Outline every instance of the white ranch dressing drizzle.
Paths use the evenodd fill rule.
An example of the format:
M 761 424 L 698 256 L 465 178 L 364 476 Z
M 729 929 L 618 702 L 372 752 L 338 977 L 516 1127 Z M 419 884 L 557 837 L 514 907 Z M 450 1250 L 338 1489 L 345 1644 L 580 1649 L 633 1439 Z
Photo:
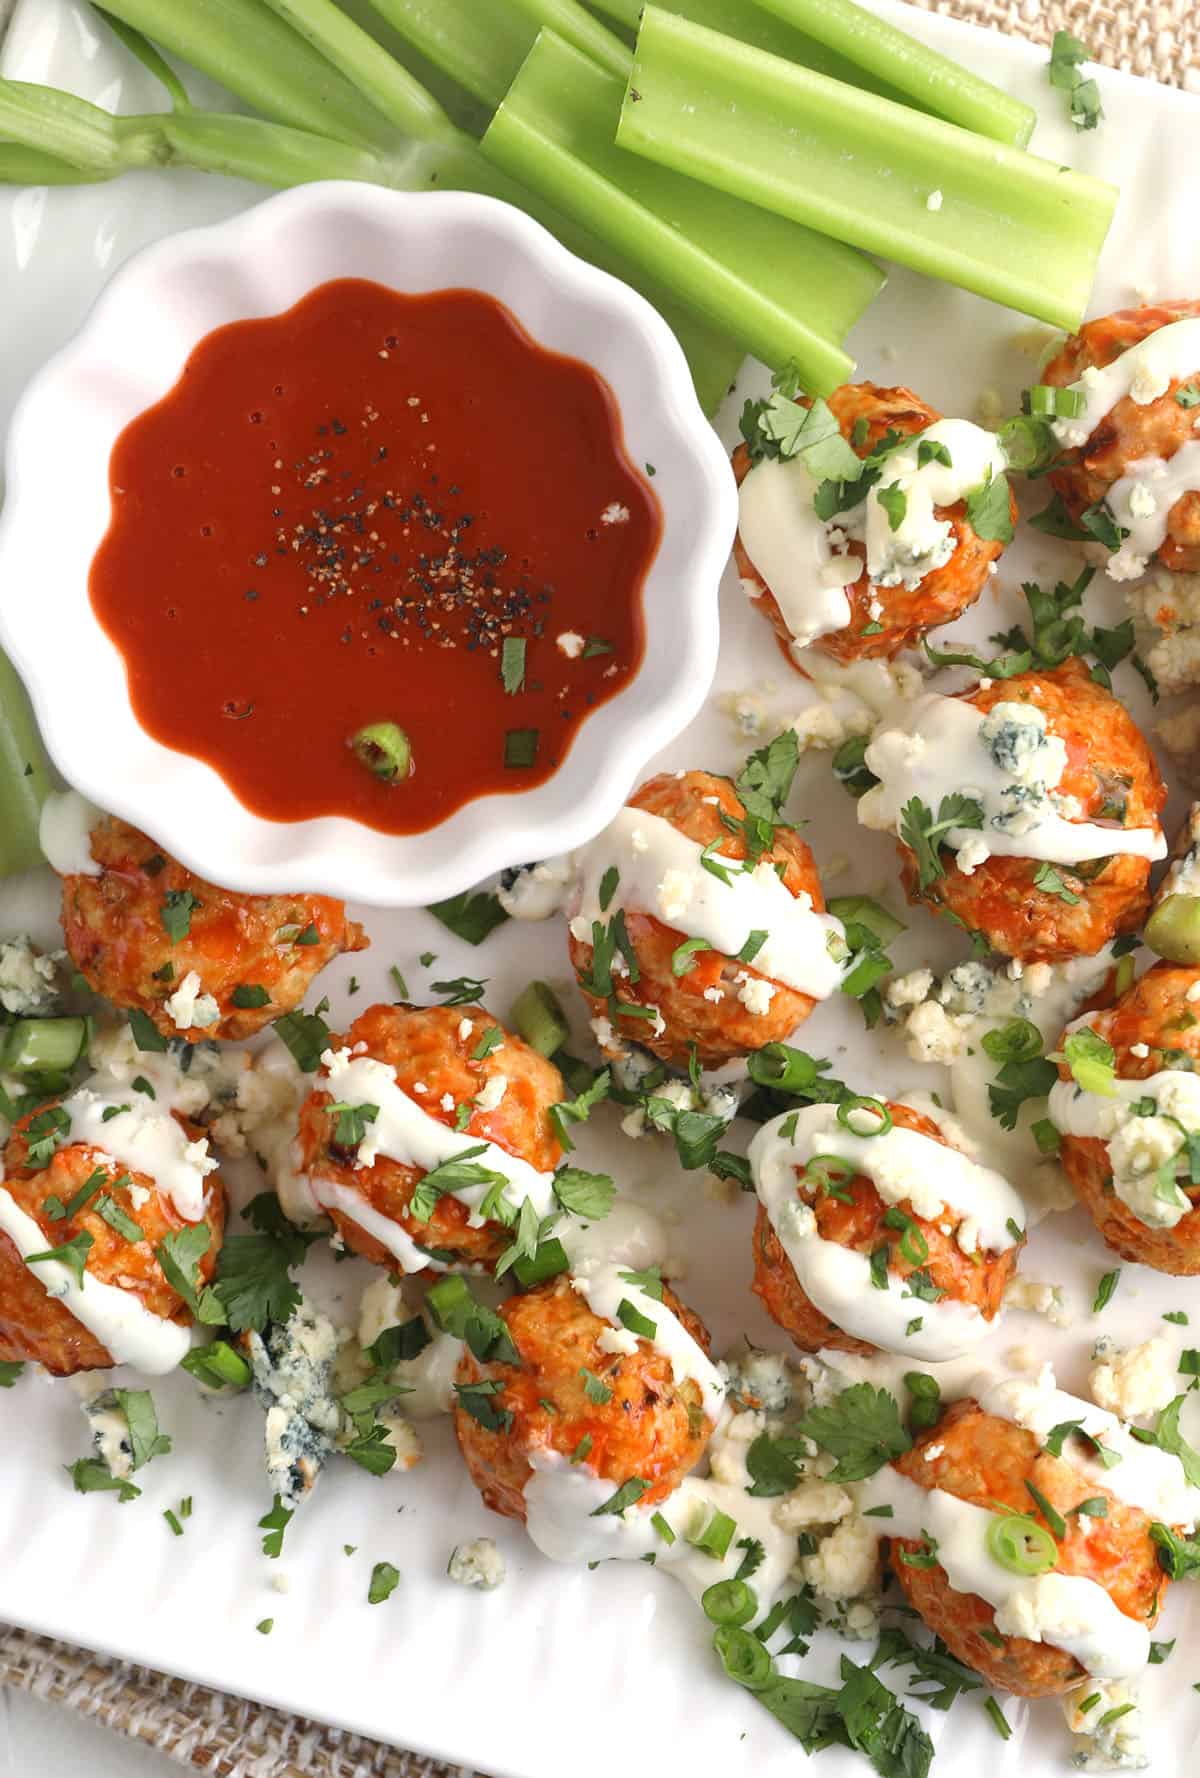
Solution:
M 76 791 L 49 792 L 41 811 L 38 841 L 48 862 L 60 875 L 73 874 L 99 876 L 102 868 L 91 854 L 91 831 L 104 817 L 103 812 Z
M 1058 443 L 1068 447 L 1082 447 L 1105 416 L 1125 397 L 1142 406 L 1159 399 L 1172 384 L 1193 376 L 1200 368 L 1200 319 L 1191 317 L 1168 324 L 1127 349 L 1105 367 L 1089 367 L 1068 387 L 1085 398 L 1080 414 L 1051 422 Z M 1168 460 L 1153 456 L 1135 461 L 1106 494 L 1106 503 L 1120 526 L 1131 533 L 1105 564 L 1110 578 L 1121 580 L 1138 577 L 1165 539 L 1170 509 L 1185 493 L 1200 491 L 1200 440 L 1183 444 Z
M 61 1144 L 81 1144 L 98 1152 L 97 1159 L 109 1159 L 122 1168 L 148 1175 L 171 1200 L 180 1218 L 194 1224 L 204 1217 L 205 1178 L 219 1166 L 205 1137 L 192 1142 L 171 1113 L 135 1090 L 125 1097 L 118 1087 L 96 1092 L 94 1085 L 81 1087 L 61 1102 L 63 1110 L 70 1118 L 70 1128 L 61 1134 Z
M 315 1207 L 319 1209 L 335 1209 L 379 1242 L 393 1256 L 403 1274 L 416 1273 L 426 1269 L 445 1270 L 445 1264 L 423 1251 L 401 1225 L 375 1208 L 359 1193 L 340 1183 L 317 1176 L 305 1178 L 305 1182 L 311 1191 Z
M 1157 1170 L 1183 1147 L 1185 1133 L 1200 1130 L 1200 1077 L 1189 1071 L 1164 1069 L 1143 1079 L 1112 1079 L 1110 1096 L 1082 1089 L 1073 1079 L 1057 1081 L 1050 1091 L 1048 1106 L 1049 1119 L 1063 1135 L 1104 1140 L 1111 1168 L 1114 1192 L 1141 1221 L 1151 1227 L 1174 1228 L 1194 1207 L 1182 1189 L 1160 1194 Z M 1158 1111 L 1150 1116 L 1137 1116 L 1134 1107 L 1144 1100 L 1152 1100 Z M 1088 1024 L 1087 1017 L 1073 1022 L 1072 1031 Z
M 927 574 L 945 565 L 954 553 L 957 541 L 951 522 L 936 518 L 934 509 L 952 507 L 981 485 L 1004 474 L 1008 464 L 995 436 L 965 419 L 941 419 L 908 439 L 885 459 L 879 481 L 860 506 L 837 518 L 851 536 L 863 536 L 867 550 L 867 567 L 872 583 L 883 588 L 901 584 L 910 591 L 916 588 Z M 897 487 L 906 501 L 903 515 L 895 529 L 880 495 Z M 948 465 L 933 459 L 919 464 L 919 448 L 923 442 L 944 446 L 951 460 Z
M 858 579 L 864 565 L 857 556 L 834 553 L 830 527 L 817 516 L 812 504 L 817 485 L 801 457 L 784 460 L 763 458 L 750 469 L 739 487 L 739 535 L 746 552 L 772 594 L 796 646 L 806 646 L 822 636 L 845 629 L 852 610 L 844 588 Z M 753 581 L 743 580 L 747 593 L 756 599 L 761 591 Z
M 633 1505 L 620 1514 L 593 1515 L 616 1491 L 617 1484 L 548 1449 L 530 1454 L 534 1473 L 525 1486 L 526 1528 L 535 1546 L 551 1560 L 570 1564 L 613 1559 L 637 1560 L 653 1552 L 657 1566 L 673 1574 L 696 1602 L 711 1584 L 735 1576 L 744 1554 L 734 1539 L 722 1560 L 694 1548 L 686 1539 L 699 1535 L 714 1511 L 723 1511 L 737 1523 L 737 1538 L 754 1537 L 763 1545 L 764 1559 L 751 1582 L 762 1616 L 783 1588 L 797 1557 L 795 1532 L 783 1532 L 773 1519 L 774 1500 L 749 1497 L 741 1487 L 706 1478 L 688 1477 L 658 1506 Z M 656 1513 L 671 1527 L 676 1539 L 670 1544 L 652 1524 Z
M 1105 1489 L 1125 1503 L 1170 1526 L 1192 1528 L 1200 1515 L 1200 1490 L 1189 1485 L 1178 1457 L 1136 1440 L 1118 1416 L 1056 1388 L 1053 1370 L 1047 1365 L 1036 1379 L 1010 1378 L 991 1387 L 978 1398 L 984 1412 L 1010 1421 L 1033 1433 L 1042 1443 L 1056 1426 L 1073 1421 L 1121 1460 L 1107 1469 L 1092 1454 L 1087 1440 L 1072 1436 L 1064 1442 L 1062 1454 L 1088 1485 Z
M 1069 865 L 1125 853 L 1155 860 L 1166 856 L 1167 844 L 1159 824 L 1146 828 L 1121 828 L 1068 819 L 1059 812 L 1050 793 L 1061 778 L 1066 762 L 1064 743 L 1045 728 L 1045 713 L 1033 704 L 996 706 L 987 714 L 964 700 L 930 692 L 917 700 L 894 723 L 876 732 L 865 753 L 866 766 L 881 780 L 858 801 L 859 821 L 870 829 L 900 833 L 904 805 L 915 795 L 935 814 L 943 798 L 958 791 L 982 804 L 982 828 L 951 827 L 938 841 L 960 855 L 960 867 L 967 875 L 989 855 L 1029 858 Z M 1014 770 L 998 763 L 1002 727 L 1010 721 L 1035 741 L 1034 728 L 1040 726 L 1041 744 L 1027 745 Z M 996 716 L 1000 710 L 1022 712 L 1022 718 Z M 992 743 L 982 731 L 990 716 Z
M 1104 498 L 1118 525 L 1130 533 L 1104 563 L 1107 574 L 1114 580 L 1134 579 L 1144 572 L 1151 557 L 1159 550 L 1167 535 L 1170 511 L 1178 500 L 1190 492 L 1200 492 L 1200 439 L 1182 444 L 1168 460 L 1154 455 L 1131 462 L 1125 475 L 1116 480 Z
M 937 1559 L 955 1592 L 979 1596 L 995 1608 L 998 1631 L 1046 1643 L 1073 1655 L 1090 1675 L 1099 1678 L 1127 1677 L 1140 1671 L 1149 1660 L 1150 1636 L 1146 1625 L 1124 1615 L 1097 1581 L 1056 1572 L 1026 1577 L 1008 1571 L 987 1549 L 987 1534 L 997 1515 L 938 1488 L 926 1489 L 888 1466 L 862 1485 L 861 1507 L 889 1506 L 892 1515 L 878 1521 L 882 1534 L 916 1540 L 926 1535 L 937 1542 Z
M 754 971 L 820 1000 L 838 988 L 844 971 L 829 947 L 844 955 L 844 928 L 833 915 L 815 912 L 808 894 L 792 895 L 779 878 L 772 863 L 763 859 L 751 872 L 741 869 L 738 860 L 716 858 L 715 862 L 730 874 L 727 884 L 700 864 L 703 848 L 662 817 L 626 805 L 610 825 L 578 855 L 581 900 L 575 918 L 583 921 L 589 934 L 593 921 L 607 921 L 619 907 L 646 913 L 735 959 L 756 930 L 769 935 L 752 960 Z M 600 909 L 600 886 L 607 870 L 618 870 L 617 886 L 607 907 Z
M 751 468 L 739 488 L 739 535 L 748 555 L 773 595 L 798 648 L 846 627 L 852 611 L 844 589 L 858 579 L 864 567 L 859 557 L 843 551 L 850 537 L 866 544 L 866 571 L 874 587 L 915 589 L 929 573 L 947 564 L 956 549 L 956 537 L 950 521 L 936 518 L 934 509 L 952 507 L 989 478 L 1003 476 L 1007 462 L 994 436 L 969 421 L 941 418 L 897 447 L 887 458 L 879 481 L 856 506 L 825 523 L 812 508 L 817 485 L 802 458 L 760 461 Z M 904 512 L 895 528 L 879 494 L 894 487 L 903 495 Z M 951 462 L 918 461 L 921 442 L 943 445 Z M 744 582 L 750 596 L 758 596 L 754 583 Z
M 1173 381 L 1180 381 L 1200 371 L 1200 318 L 1185 318 L 1158 329 L 1124 351 L 1105 367 L 1089 367 L 1068 387 L 1084 396 L 1084 407 L 1079 415 L 1051 422 L 1057 440 L 1067 447 L 1083 446 L 1098 424 L 1122 398 L 1129 397 L 1137 404 L 1146 405 L 1162 396 Z
M 355 1167 L 369 1168 L 380 1155 L 427 1172 L 474 1149 L 473 1162 L 504 1177 L 510 1186 L 514 1205 L 529 1197 L 540 1217 L 554 1209 L 553 1173 L 539 1171 L 524 1159 L 483 1138 L 457 1131 L 432 1116 L 420 1103 L 401 1088 L 391 1065 L 345 1050 L 324 1052 L 320 1086 L 329 1089 L 337 1102 L 354 1106 L 371 1105 L 378 1108 L 375 1119 L 365 1124 L 365 1135 L 356 1153 Z M 446 1193 L 475 1212 L 490 1188 L 485 1184 L 457 1186 Z M 313 1181 L 319 1199 L 325 1190 L 325 1181 Z
M 623 1267 L 618 1264 L 598 1264 L 573 1273 L 572 1288 L 584 1298 L 593 1314 L 609 1323 L 622 1336 L 635 1340 L 642 1337 L 668 1358 L 677 1385 L 692 1379 L 700 1387 L 705 1415 L 715 1423 L 723 1405 L 725 1391 L 721 1375 L 675 1313 L 640 1286 L 622 1278 Z M 623 1300 L 655 1327 L 653 1335 L 632 1336 L 619 1319 L 618 1311 Z
M 191 1345 L 189 1329 L 149 1312 L 134 1293 L 100 1281 L 85 1270 L 82 1285 L 67 1265 L 59 1261 L 42 1261 L 29 1268 L 51 1297 L 57 1300 L 109 1351 L 115 1364 L 127 1364 L 149 1375 L 162 1375 L 176 1368 Z M 0 1184 L 0 1231 L 10 1239 L 24 1260 L 51 1247 L 39 1224 L 18 1205 L 8 1190 Z
M 1042 1220 L 1055 1206 L 1065 1181 L 1057 1164 L 1043 1156 L 1031 1132 L 1034 1123 L 1048 1114 L 1042 1101 L 1027 1101 L 1018 1108 L 1015 1129 L 1005 1130 L 991 1112 L 988 1088 L 995 1083 L 999 1064 L 984 1050 L 982 1038 L 989 1029 L 999 1029 L 1014 1017 L 1025 1017 L 1040 1030 L 1046 1049 L 1054 1049 L 1066 1023 L 1073 1018 L 1081 1004 L 1099 990 L 1114 963 L 1110 943 L 1093 957 L 1077 958 L 1058 965 L 1033 965 L 1014 978 L 1005 970 L 988 971 L 992 982 L 977 1007 L 962 1021 L 963 1045 L 948 1062 L 953 1110 L 987 1162 L 1020 1182 L 1029 1228 Z M 962 1010 L 953 998 L 946 1002 L 952 1012 Z
M 1020 1197 L 1002 1176 L 928 1136 L 896 1126 L 879 1137 L 860 1137 L 837 1123 L 835 1106 L 817 1105 L 771 1120 L 756 1133 L 748 1152 L 757 1194 L 806 1295 L 840 1329 L 886 1349 L 937 1363 L 962 1355 L 987 1336 L 999 1319 L 987 1320 L 976 1306 L 945 1297 L 931 1304 L 913 1296 L 903 1280 L 889 1270 L 886 1290 L 874 1286 L 869 1257 L 821 1237 L 812 1210 L 799 1199 L 796 1170 L 821 1153 L 839 1157 L 873 1180 L 886 1204 L 911 1201 L 919 1213 L 935 1221 L 947 1207 L 976 1224 L 975 1242 L 995 1253 L 1013 1247 L 1015 1238 L 1008 1222 L 1022 1230 L 1026 1217 Z M 783 1133 L 795 1116 L 794 1135 Z

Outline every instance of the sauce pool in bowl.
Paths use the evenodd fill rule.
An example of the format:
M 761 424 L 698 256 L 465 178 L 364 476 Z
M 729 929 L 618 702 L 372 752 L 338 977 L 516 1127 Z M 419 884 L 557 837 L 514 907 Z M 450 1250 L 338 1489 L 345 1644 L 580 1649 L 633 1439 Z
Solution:
M 553 775 L 589 713 L 630 683 L 644 650 L 642 588 L 662 535 L 662 511 L 645 475 L 629 461 L 613 391 L 589 364 L 542 349 L 495 298 L 462 288 L 413 297 L 358 278 L 321 284 L 285 313 L 221 326 L 198 343 L 173 389 L 120 433 L 110 458 L 111 523 L 91 566 L 89 593 L 97 617 L 123 657 L 134 715 L 151 737 L 211 764 L 247 809 L 278 822 L 338 814 L 395 834 L 426 831 L 478 796 L 530 788 Z M 390 782 L 368 769 L 352 741 L 375 724 L 397 724 L 411 744 L 411 768 Z

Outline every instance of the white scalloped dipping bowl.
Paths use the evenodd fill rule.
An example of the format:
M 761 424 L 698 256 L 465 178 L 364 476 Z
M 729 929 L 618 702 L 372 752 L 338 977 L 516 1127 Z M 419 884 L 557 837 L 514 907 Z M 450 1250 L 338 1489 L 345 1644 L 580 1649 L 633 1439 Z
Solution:
M 684 355 L 665 322 L 640 295 L 564 250 L 542 227 L 498 200 L 459 193 L 409 194 L 331 181 L 290 190 L 227 222 L 181 233 L 140 252 L 114 277 L 74 339 L 32 380 L 14 415 L 7 451 L 7 498 L 0 526 L 0 635 L 30 692 L 49 752 L 67 780 L 98 804 L 143 829 L 194 871 L 225 886 L 251 892 L 323 892 L 377 905 L 418 906 L 467 888 L 504 867 L 570 849 L 591 837 L 615 814 L 647 760 L 681 731 L 699 710 L 715 672 L 718 638 L 717 589 L 736 527 L 736 492 L 726 455 L 697 403 Z M 627 688 L 588 716 L 558 771 L 539 787 L 476 799 L 427 832 L 396 837 L 340 816 L 277 823 L 250 812 L 209 764 L 156 742 L 138 723 L 130 706 L 123 658 L 94 615 L 88 592 L 89 565 L 111 519 L 108 476 L 111 447 L 126 425 L 173 387 L 196 343 L 225 322 L 278 314 L 328 279 L 358 276 L 413 294 L 466 286 L 500 299 L 541 346 L 591 363 L 617 396 L 629 457 L 652 464 L 664 521 L 660 546 L 644 583 L 645 655 Z M 185 697 L 188 662 L 163 660 Z

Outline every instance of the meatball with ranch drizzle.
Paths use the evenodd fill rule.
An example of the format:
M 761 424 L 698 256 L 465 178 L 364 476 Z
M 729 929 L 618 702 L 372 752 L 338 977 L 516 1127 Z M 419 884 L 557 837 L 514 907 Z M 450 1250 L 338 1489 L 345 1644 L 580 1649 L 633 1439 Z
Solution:
M 723 1385 L 708 1357 L 708 1336 L 698 1320 L 654 1273 L 632 1273 L 611 1265 L 577 1278 L 562 1276 L 502 1304 L 493 1355 L 480 1359 L 468 1347 L 457 1371 L 456 1433 L 469 1470 L 488 1505 L 503 1515 L 527 1521 L 534 1540 L 551 1556 L 567 1554 L 555 1545 L 575 1515 L 586 1520 L 621 1488 L 647 1516 L 700 1461 L 720 1410 Z
M 1200 969 L 1159 962 L 1149 970 L 1110 1006 L 1074 1022 L 1059 1045 L 1061 1080 L 1050 1090 L 1049 1117 L 1061 1133 L 1060 1163 L 1107 1244 L 1123 1258 L 1175 1275 L 1200 1275 L 1200 1191 L 1192 1180 L 1192 1139 L 1200 1135 L 1200 1045 Z
M 948 1360 L 969 1351 L 993 1330 L 1025 1236 L 1023 1201 L 1003 1177 L 954 1149 L 931 1119 L 900 1103 L 851 1098 L 840 1104 L 817 1104 L 772 1120 L 755 1135 L 748 1154 L 759 1205 L 754 1235 L 754 1290 L 778 1324 L 806 1351 L 829 1347 L 867 1355 L 881 1348 L 926 1361 Z
M 810 848 L 792 827 L 775 822 L 772 839 L 751 864 L 745 831 L 746 809 L 730 780 L 702 771 L 660 774 L 640 787 L 612 823 L 578 855 L 578 886 L 568 906 L 570 956 L 602 1048 L 619 1053 L 623 1040 L 635 1041 L 667 1062 L 687 1063 L 693 1048 L 702 1066 L 713 1067 L 789 1036 L 840 983 L 846 948 L 841 923 L 828 914 Z
M 893 657 L 934 627 L 954 620 L 978 599 L 1004 543 L 978 533 L 967 515 L 966 496 L 1006 470 L 1006 461 L 994 437 L 968 421 L 945 418 L 908 389 L 863 383 L 835 389 L 827 404 L 847 444 L 861 459 L 894 440 L 876 484 L 857 502 L 824 521 L 813 508 L 817 485 L 802 456 L 761 456 L 745 442 L 734 452 L 733 465 L 740 489 L 740 517 L 734 552 L 743 586 L 790 651 L 811 646 L 840 662 Z M 995 527 L 1010 536 L 1017 505 L 1008 495 L 1007 522 Z
M 53 839 L 56 824 L 88 807 L 69 792 L 43 817 L 43 846 L 63 877 L 62 921 L 67 951 L 92 988 L 119 1007 L 142 1010 L 163 1035 L 189 1041 L 246 1039 L 302 1002 L 315 976 L 340 953 L 362 951 L 369 944 L 360 926 L 347 918 L 343 902 L 319 895 L 252 895 L 225 890 L 194 875 L 142 833 L 117 818 L 93 811 L 91 828 L 67 853 Z
M 316 1083 L 301 1108 L 294 1166 L 298 1203 L 289 1210 L 330 1216 L 344 1244 L 378 1265 L 409 1273 L 453 1261 L 491 1267 L 511 1241 L 511 1228 L 497 1215 L 477 1216 L 490 1191 L 499 1191 L 513 1217 L 527 1197 L 542 1218 L 554 1211 L 553 1173 L 563 1154 L 548 1111 L 567 1095 L 558 1069 L 479 1006 L 379 1006 L 366 1009 L 341 1038 L 331 1037 Z M 437 1170 L 464 1155 L 468 1177 L 452 1174 L 440 1182 Z
M 1135 579 L 1154 561 L 1171 571 L 1200 572 L 1200 321 L 1200 300 L 1191 299 L 1122 310 L 1086 323 L 1044 367 L 1043 383 L 1073 392 L 1081 411 L 1063 414 L 1050 422 L 1063 454 L 1048 478 L 1076 523 L 1089 509 L 1103 508 L 1123 534 L 1109 558 L 1106 571 L 1115 579 Z
M 981 1398 L 957 1400 L 906 1452 L 863 1485 L 863 1508 L 890 1508 L 882 1522 L 890 1543 L 891 1566 L 909 1603 L 954 1655 L 996 1686 L 1030 1698 L 1062 1694 L 1085 1679 L 1133 1679 L 1150 1659 L 1150 1638 L 1168 1585 L 1149 1527 L 1158 1519 L 1173 1527 L 1193 1523 L 1200 1500 L 1175 1456 L 1137 1443 L 1117 1417 L 1056 1389 L 1048 1371 L 1035 1381 L 1002 1381 Z M 1111 1455 L 1108 1467 L 1095 1455 L 1098 1446 Z
M 126 1363 L 150 1375 L 172 1370 L 188 1351 L 192 1313 L 161 1261 L 162 1242 L 196 1229 L 205 1231 L 191 1279 L 196 1289 L 212 1277 L 224 1230 L 225 1194 L 202 1130 L 146 1097 L 95 1077 L 70 1095 L 29 1112 L 15 1125 L 6 1144 L 0 1199 L 0 1360 L 35 1361 L 57 1377 Z
M 1113 695 L 1095 683 L 1081 660 L 1072 659 L 1053 670 L 980 683 L 954 697 L 931 692 L 915 700 L 899 722 L 879 728 L 865 752 L 866 767 L 880 780 L 857 804 L 860 823 L 898 835 L 906 896 L 948 913 L 1002 954 L 1027 962 L 1054 962 L 1096 953 L 1106 941 L 1139 925 L 1148 905 L 1149 866 L 1168 851 L 1158 817 L 1167 792 L 1149 746 L 1128 713 Z

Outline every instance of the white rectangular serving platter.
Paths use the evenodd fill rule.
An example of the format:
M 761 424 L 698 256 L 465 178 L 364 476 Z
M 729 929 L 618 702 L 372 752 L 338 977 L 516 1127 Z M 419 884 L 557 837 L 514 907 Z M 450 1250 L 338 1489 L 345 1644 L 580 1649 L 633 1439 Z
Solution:
M 62 1467 L 84 1453 L 86 1428 L 70 1385 L 28 1375 L 0 1398 L 0 1618 L 491 1773 L 519 1778 L 609 1778 L 616 1772 L 782 1776 L 805 1759 L 795 1742 L 716 1670 L 702 1617 L 670 1579 L 640 1565 L 565 1571 L 543 1560 L 516 1527 L 484 1510 L 443 1425 L 424 1427 L 427 1458 L 412 1474 L 377 1479 L 336 1462 L 291 1525 L 281 1561 L 262 1558 L 256 1521 L 271 1503 L 261 1468 L 261 1415 L 250 1400 L 207 1406 L 185 1376 L 154 1391 L 175 1452 L 144 1471 L 144 1498 L 120 1508 L 111 1496 L 75 1496 Z M 1106 121 L 1093 135 L 1076 135 L 1045 78 L 1046 52 L 891 3 L 886 15 L 1036 104 L 1041 118 L 1034 148 L 1121 183 L 1122 199 L 1097 286 L 1093 313 L 1155 297 L 1197 295 L 1195 216 L 1200 213 L 1200 103 L 1176 91 L 1100 71 Z M 0 425 L 24 381 L 75 327 L 107 276 L 131 251 L 171 230 L 232 214 L 261 195 L 251 186 L 188 174 L 137 173 L 111 186 L 0 192 Z M 1048 332 L 974 298 L 897 271 L 854 339 L 862 378 L 909 384 L 944 411 L 973 417 L 986 390 L 1012 412 Z M 581 1155 L 674 1216 L 684 1296 L 709 1324 L 718 1353 L 744 1331 L 760 1344 L 783 1344 L 749 1293 L 751 1202 L 718 1198 L 700 1175 L 684 1176 L 661 1140 L 631 1144 L 608 1111 L 587 1132 Z M 578 1048 L 587 1038 L 559 927 L 504 928 L 475 952 L 421 913 L 365 914 L 373 950 L 334 966 L 322 981 L 337 1021 L 394 992 L 386 972 L 396 962 L 419 1000 L 433 978 L 465 973 L 491 978 L 487 1002 L 502 1017 L 531 974 L 551 979 L 573 1011 Z M 1011 1312 L 988 1357 L 1031 1342 L 1057 1362 L 1063 1387 L 1082 1389 L 1092 1340 L 1103 1331 L 1128 1344 L 1163 1330 L 1162 1311 L 1189 1306 L 1200 1328 L 1200 1288 L 1129 1266 L 1102 1320 L 1089 1312 L 1096 1285 L 1113 1260 L 1079 1212 L 1039 1226 L 1025 1256 L 1024 1275 L 1063 1284 L 1075 1321 L 1067 1331 Z M 722 589 L 723 646 L 717 682 L 702 718 L 653 765 L 734 770 L 752 745 L 719 706 L 726 693 L 754 691 L 764 712 L 764 739 L 805 703 L 807 694 L 729 574 Z M 18 0 L 0 73 L 60 85 L 122 111 L 157 105 L 154 86 L 76 0 Z M 805 756 L 793 801 L 832 893 L 870 892 L 901 909 L 891 844 L 861 831 L 822 754 Z M 1057 1708 L 1003 1700 L 1014 1734 L 1001 1744 L 974 1693 L 945 1715 L 919 1710 L 938 1746 L 942 1778 L 979 1760 L 996 1773 L 1060 1771 L 1070 1748 Z M 1158 1771 L 1175 1772 L 1200 1729 L 1200 1613 L 1177 1588 L 1159 1636 L 1180 1638 L 1172 1663 L 1151 1670 L 1146 1715 Z M 799 1039 L 863 1091 L 939 1085 L 940 1070 L 911 1064 L 894 1034 L 865 1034 L 853 1005 L 821 1006 Z M 1070 549 L 1025 531 L 980 607 L 952 633 L 978 639 L 1021 618 L 1020 580 L 1077 571 Z M 0 886 L 0 928 L 56 940 L 54 885 L 43 873 Z M 468 1593 L 444 1578 L 451 1547 L 481 1533 L 496 1537 L 508 1564 L 508 1582 L 491 1596 Z M 898 967 L 945 966 L 961 954 L 952 934 L 918 913 L 894 951 Z M 350 1320 L 369 1267 L 318 1265 L 317 1289 Z M 404 1578 L 386 1605 L 366 1604 L 370 1569 L 386 1559 Z M 806 1673 L 831 1680 L 844 1643 L 820 1637 Z M 1143 725 L 1153 720 L 1140 680 L 1125 666 L 1117 684 Z M 819 1757 L 822 1778 L 863 1771 L 859 1758 L 832 1749 Z M 188 1494 L 195 1502 L 183 1539 L 173 1537 L 160 1514 Z M 1095 622 L 1123 616 L 1120 591 L 1105 586 L 1091 602 Z M 723 436 L 734 436 L 740 395 L 722 415 Z

